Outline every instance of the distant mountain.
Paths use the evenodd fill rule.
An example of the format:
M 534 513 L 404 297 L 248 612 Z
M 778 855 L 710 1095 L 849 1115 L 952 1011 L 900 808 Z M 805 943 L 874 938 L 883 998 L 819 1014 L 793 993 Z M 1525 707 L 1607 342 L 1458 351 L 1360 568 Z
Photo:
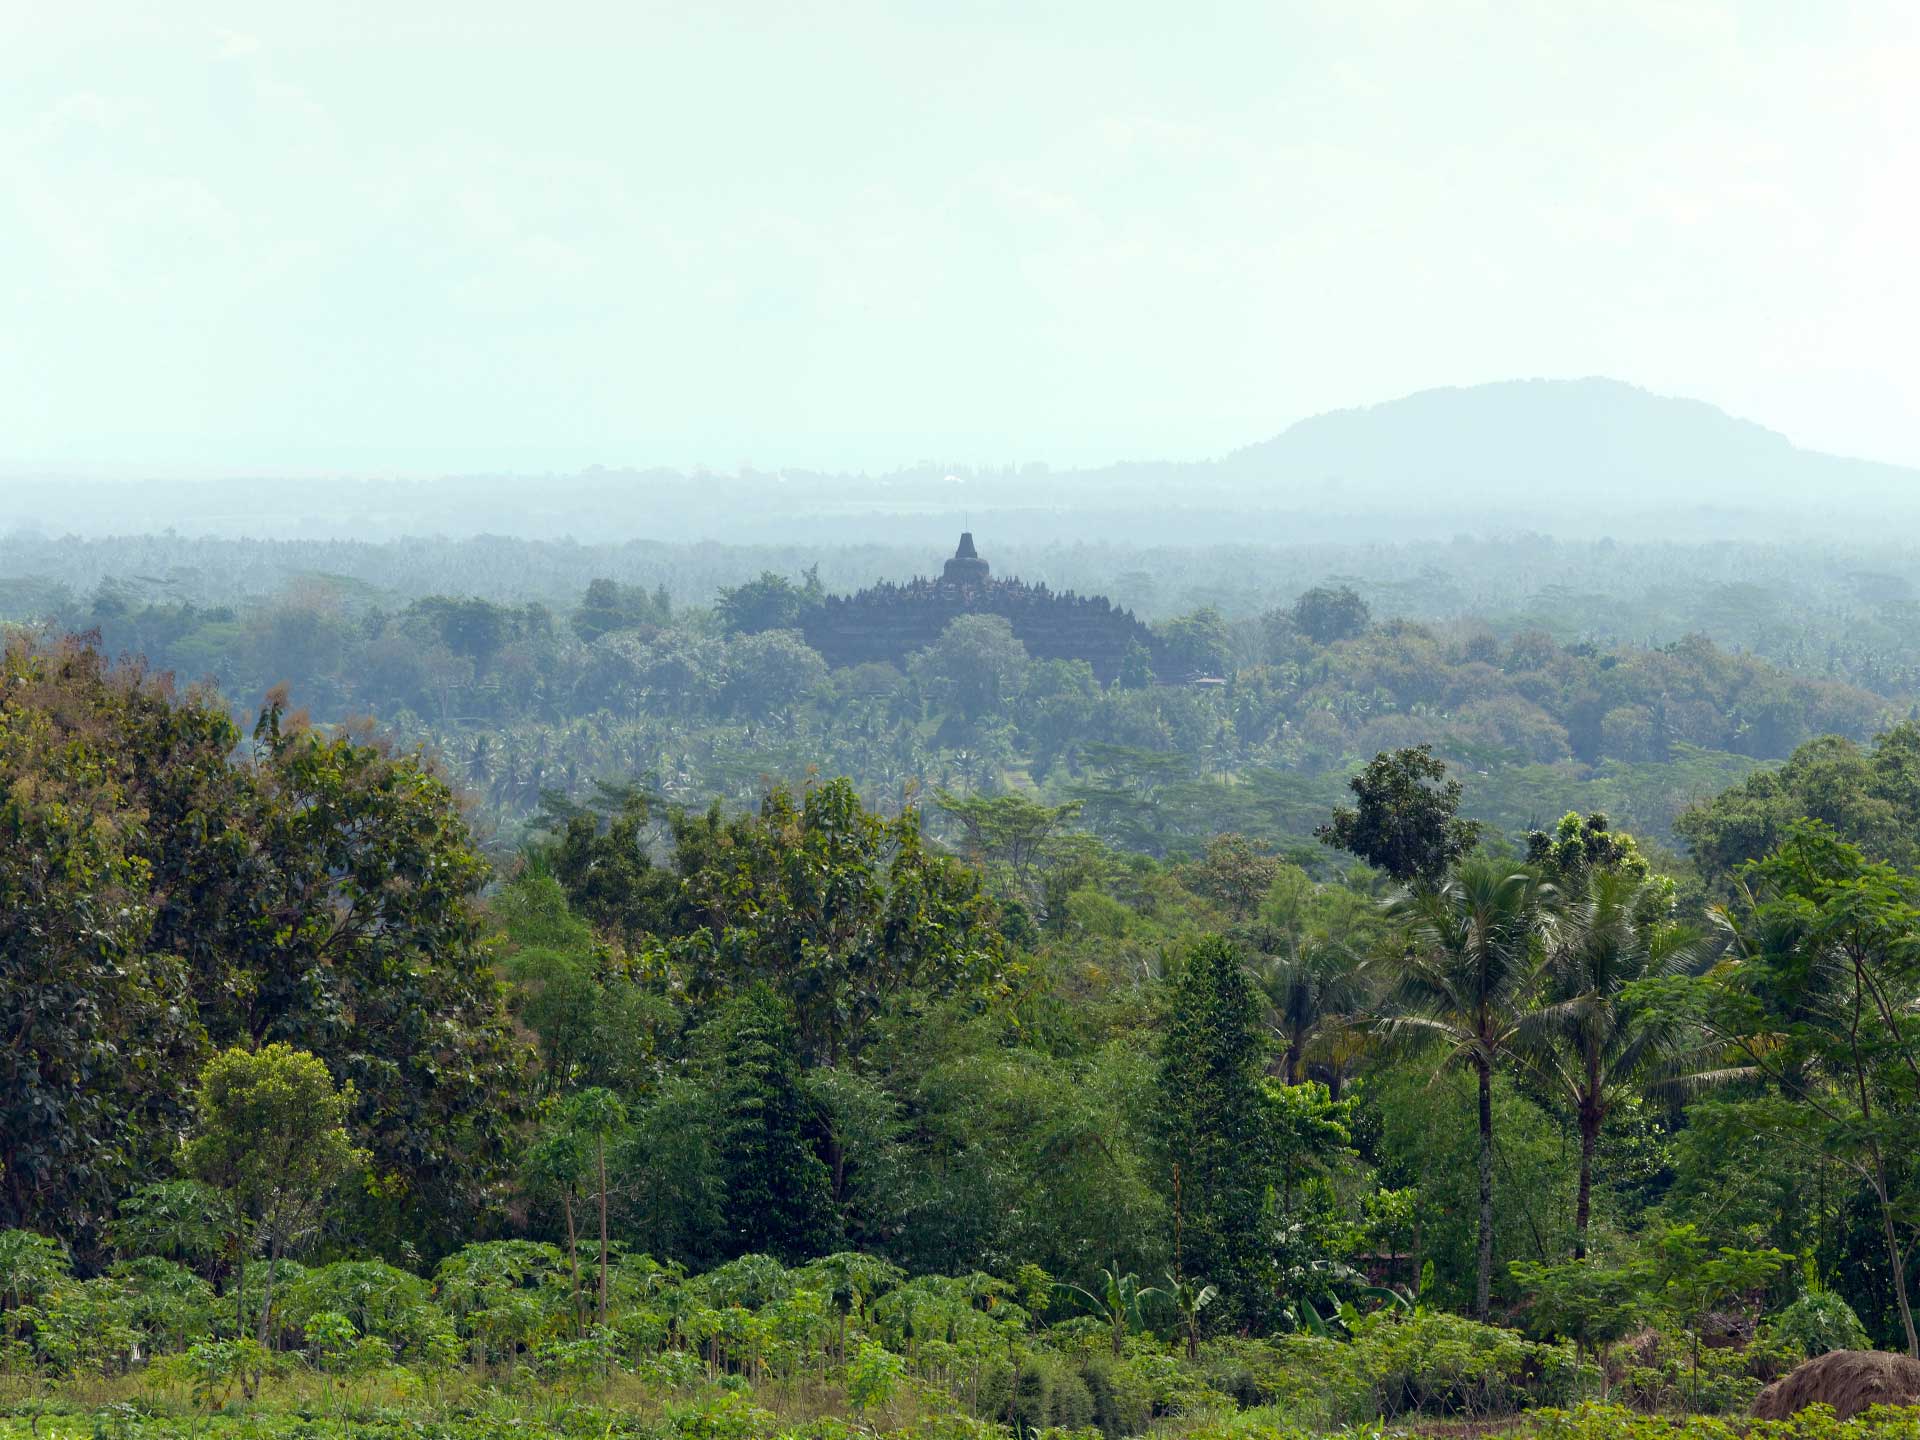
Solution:
M 1798 506 L 1838 491 L 1850 498 L 1920 498 L 1920 471 L 1798 449 L 1784 436 L 1699 401 L 1660 396 L 1614 379 L 1527 380 L 1429 390 L 1373 406 L 1318 415 L 1226 458 L 1217 467 L 1224 488 L 1288 505 L 1316 500 L 1340 504 L 1417 497 L 1536 505 L 1559 498 L 1668 505 Z
M 1920 470 L 1800 450 L 1782 435 L 1697 401 L 1660 396 L 1612 379 L 1516 381 L 1430 390 L 1372 406 L 1319 415 L 1218 460 L 1133 462 L 1066 472 L 1035 464 L 982 469 L 927 463 L 882 475 L 786 471 L 690 472 L 597 467 L 574 475 L 493 475 L 401 480 L 362 476 L 277 483 L 252 479 L 107 479 L 0 465 L 0 533 L 18 526 L 49 533 L 179 533 L 372 539 L 435 534 L 832 544 L 874 541 L 947 548 L 967 517 L 973 530 L 1037 543 L 1122 541 L 1155 545 L 1310 540 L 1404 540 L 1471 532 L 1682 538 L 1896 538 L 1920 523 Z

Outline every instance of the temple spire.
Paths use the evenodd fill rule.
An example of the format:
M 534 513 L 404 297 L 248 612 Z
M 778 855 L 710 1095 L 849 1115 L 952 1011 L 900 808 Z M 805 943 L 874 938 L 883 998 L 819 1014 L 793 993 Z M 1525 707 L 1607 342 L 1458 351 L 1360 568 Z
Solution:
M 961 585 L 975 585 L 983 583 L 987 580 L 990 568 L 987 562 L 979 557 L 971 531 L 963 531 L 954 556 L 945 563 L 944 578 L 947 583 Z

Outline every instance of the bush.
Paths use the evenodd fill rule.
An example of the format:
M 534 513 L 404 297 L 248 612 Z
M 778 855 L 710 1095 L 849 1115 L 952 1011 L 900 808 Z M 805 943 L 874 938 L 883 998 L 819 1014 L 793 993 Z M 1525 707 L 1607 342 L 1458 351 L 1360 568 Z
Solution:
M 1357 1322 L 1347 1360 L 1371 1390 L 1366 1414 L 1346 1418 L 1392 1417 L 1412 1411 L 1479 1416 L 1510 1413 L 1540 1402 L 1570 1399 L 1579 1369 L 1571 1347 L 1530 1342 L 1515 1332 L 1442 1312 L 1421 1311 L 1405 1316 L 1382 1310 Z
M 1837 1350 L 1870 1348 L 1870 1341 L 1856 1313 L 1839 1294 L 1816 1286 L 1810 1289 L 1776 1315 L 1768 1328 L 1772 1335 L 1795 1346 L 1807 1358 Z

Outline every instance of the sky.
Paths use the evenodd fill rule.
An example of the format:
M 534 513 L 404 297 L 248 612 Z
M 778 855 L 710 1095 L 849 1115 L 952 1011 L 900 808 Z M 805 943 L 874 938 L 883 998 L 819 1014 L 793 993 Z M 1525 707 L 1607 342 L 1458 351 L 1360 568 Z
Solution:
M 1206 457 L 1267 437 L 1299 417 L 1439 386 L 1519 377 L 1605 375 L 1718 404 L 1814 448 L 1920 465 L 1920 7 L 1909 0 L 1189 1 L 1075 0 L 597 3 L 0 0 L 0 461 L 216 473 L 552 472 L 597 464 L 845 468 Z

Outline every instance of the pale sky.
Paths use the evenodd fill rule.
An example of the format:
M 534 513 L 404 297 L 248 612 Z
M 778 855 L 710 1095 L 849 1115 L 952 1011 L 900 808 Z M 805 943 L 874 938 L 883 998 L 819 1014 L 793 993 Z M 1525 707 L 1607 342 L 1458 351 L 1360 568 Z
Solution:
M 1513 4 L 1400 0 L 1088 0 L 595 3 L 0 0 L 0 460 L 357 472 L 568 469 L 594 463 L 831 466 L 1210 456 L 1267 436 L 1304 415 L 1448 383 L 1599 373 L 1714 402 L 1816 448 L 1920 464 L 1920 7 L 1911 0 L 1527 0 Z

